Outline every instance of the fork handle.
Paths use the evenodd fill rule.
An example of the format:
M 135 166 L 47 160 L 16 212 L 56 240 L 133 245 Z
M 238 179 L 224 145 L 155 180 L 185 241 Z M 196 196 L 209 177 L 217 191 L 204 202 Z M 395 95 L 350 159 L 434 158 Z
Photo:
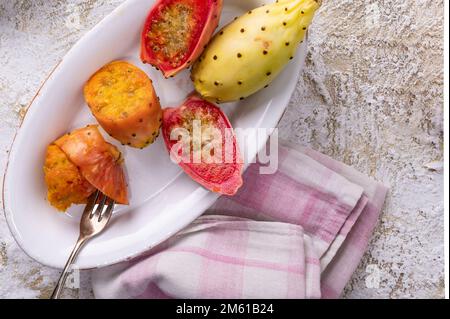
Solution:
M 71 267 L 73 263 L 85 242 L 86 242 L 87 238 L 83 237 L 80 236 L 67 261 L 54 290 L 51 296 L 51 299 L 58 299 L 64 287 L 65 282 L 69 273 Z

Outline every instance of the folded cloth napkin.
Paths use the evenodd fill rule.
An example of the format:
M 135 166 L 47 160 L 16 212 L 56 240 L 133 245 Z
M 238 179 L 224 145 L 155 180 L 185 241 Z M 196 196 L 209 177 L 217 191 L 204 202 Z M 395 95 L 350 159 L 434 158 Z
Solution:
M 234 197 L 222 196 L 206 213 L 172 238 L 142 256 L 131 261 L 93 271 L 92 282 L 94 293 L 97 298 L 338 298 L 362 257 L 380 213 L 388 189 L 346 165 L 307 148 L 286 144 L 279 148 L 279 167 L 275 174 L 261 175 L 259 171 L 261 164 L 257 163 L 249 166 L 244 175 L 244 185 Z

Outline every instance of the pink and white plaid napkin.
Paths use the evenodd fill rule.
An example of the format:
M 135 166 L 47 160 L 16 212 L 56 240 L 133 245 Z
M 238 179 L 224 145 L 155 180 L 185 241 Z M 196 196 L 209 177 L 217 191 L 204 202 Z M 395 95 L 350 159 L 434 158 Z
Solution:
M 388 189 L 348 166 L 310 149 L 290 145 L 279 148 L 279 170 L 273 175 L 259 175 L 260 164 L 252 164 L 244 173 L 244 185 L 236 196 L 230 197 L 223 196 L 203 215 L 182 231 L 144 256 L 132 261 L 93 271 L 92 280 L 94 293 L 97 298 L 338 298 L 360 261 L 379 216 Z

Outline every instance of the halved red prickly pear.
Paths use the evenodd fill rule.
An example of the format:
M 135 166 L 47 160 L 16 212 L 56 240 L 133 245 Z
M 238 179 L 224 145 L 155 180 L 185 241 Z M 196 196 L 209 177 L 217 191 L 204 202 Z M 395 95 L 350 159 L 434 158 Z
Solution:
M 181 106 L 174 108 L 167 108 L 163 110 L 163 118 L 162 131 L 164 140 L 173 160 L 176 160 L 183 170 L 194 180 L 211 191 L 228 195 L 234 195 L 243 183 L 242 178 L 243 162 L 241 158 L 236 138 L 230 122 L 224 113 L 215 105 L 202 99 L 196 95 L 191 95 Z
M 219 22 L 222 5 L 222 0 L 158 0 L 149 13 L 144 26 L 141 37 L 141 60 L 145 63 L 149 63 L 161 70 L 163 74 L 166 78 L 174 75 L 190 65 L 200 56 L 211 37 Z

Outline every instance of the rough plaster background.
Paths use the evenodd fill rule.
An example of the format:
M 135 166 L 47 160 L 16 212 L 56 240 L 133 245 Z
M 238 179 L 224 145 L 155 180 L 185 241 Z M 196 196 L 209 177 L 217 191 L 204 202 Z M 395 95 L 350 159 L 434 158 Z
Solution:
M 311 30 L 307 63 L 288 108 L 279 126 L 281 137 L 308 146 L 332 156 L 389 185 L 391 189 L 382 217 L 360 266 L 347 286 L 344 298 L 439 298 L 444 296 L 443 223 L 443 119 L 443 0 L 325 0 Z M 26 107 L 40 84 L 56 63 L 79 38 L 119 4 L 123 0 L 50 0 L 1 0 L 0 8 L 0 172 L 4 171 L 8 149 Z M 44 267 L 27 257 L 19 248 L 10 234 L 2 212 L 0 212 L 0 298 L 45 298 L 49 296 L 58 277 L 58 271 Z M 82 272 L 82 289 L 67 290 L 66 296 L 85 298 L 92 296 L 89 283 L 89 273 Z

